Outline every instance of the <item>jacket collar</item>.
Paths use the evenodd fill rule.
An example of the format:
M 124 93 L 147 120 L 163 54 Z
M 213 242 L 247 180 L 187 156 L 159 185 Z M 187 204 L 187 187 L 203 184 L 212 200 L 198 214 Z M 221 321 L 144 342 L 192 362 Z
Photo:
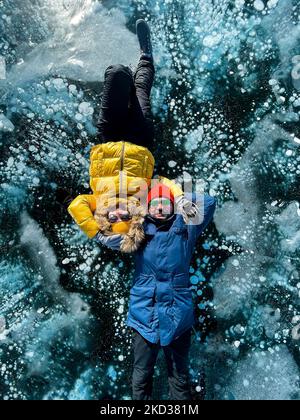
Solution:
M 144 224 L 144 230 L 146 235 L 153 236 L 159 231 L 169 231 L 177 228 L 181 228 L 185 226 L 185 224 L 182 216 L 180 215 L 174 215 L 171 219 L 164 224 L 160 226 L 153 221 L 154 220 L 146 216 Z

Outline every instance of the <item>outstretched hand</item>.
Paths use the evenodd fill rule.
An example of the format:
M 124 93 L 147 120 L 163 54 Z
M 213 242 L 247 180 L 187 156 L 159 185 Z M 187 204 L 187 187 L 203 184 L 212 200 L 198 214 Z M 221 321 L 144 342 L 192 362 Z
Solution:
M 120 251 L 121 243 L 122 239 L 122 235 L 116 235 L 106 236 L 102 234 L 99 232 L 96 236 L 96 238 L 97 242 L 115 251 Z
M 199 216 L 200 212 L 199 208 L 196 204 L 182 196 L 177 199 L 176 200 L 176 209 L 178 213 L 182 215 L 186 224 L 187 224 L 191 221 L 190 220 L 195 218 Z

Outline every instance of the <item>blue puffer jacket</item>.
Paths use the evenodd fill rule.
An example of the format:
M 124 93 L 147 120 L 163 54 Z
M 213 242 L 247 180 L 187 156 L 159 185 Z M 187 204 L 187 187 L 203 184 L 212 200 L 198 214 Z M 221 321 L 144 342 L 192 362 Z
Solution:
M 130 303 L 127 324 L 137 330 L 144 338 L 153 343 L 160 341 L 162 346 L 166 346 L 194 325 L 196 321 L 189 278 L 190 264 L 197 240 L 213 217 L 216 206 L 216 199 L 207 195 L 201 196 L 204 219 L 200 225 L 186 225 L 181 215 L 176 215 L 168 222 L 158 227 L 151 219 L 146 219 L 144 226 L 146 237 L 146 243 L 136 254 L 136 272 L 130 294 Z M 199 197 L 193 196 L 193 202 L 199 202 Z

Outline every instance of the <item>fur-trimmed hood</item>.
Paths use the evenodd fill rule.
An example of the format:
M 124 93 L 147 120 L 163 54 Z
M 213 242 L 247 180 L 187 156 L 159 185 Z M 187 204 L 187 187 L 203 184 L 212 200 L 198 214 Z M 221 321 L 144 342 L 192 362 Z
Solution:
M 127 199 L 120 199 L 122 198 L 112 199 L 101 197 L 98 197 L 96 210 L 94 217 L 100 228 L 101 233 L 107 236 L 113 235 L 112 226 L 108 219 L 108 214 L 111 209 L 115 209 L 117 207 L 121 207 L 128 211 L 132 218 L 129 231 L 123 238 L 121 244 L 121 252 L 126 253 L 132 253 L 137 251 L 145 240 L 145 234 L 143 226 L 146 214 L 145 208 L 140 203 L 138 199 L 131 197 Z

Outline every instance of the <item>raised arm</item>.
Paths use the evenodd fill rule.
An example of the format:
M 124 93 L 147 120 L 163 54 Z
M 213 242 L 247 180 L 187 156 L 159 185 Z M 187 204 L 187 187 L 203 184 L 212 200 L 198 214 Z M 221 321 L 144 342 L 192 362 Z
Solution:
M 197 206 L 192 200 L 189 200 L 187 196 L 185 196 L 181 186 L 172 181 L 167 178 L 163 177 L 159 177 L 159 182 L 164 185 L 168 187 L 171 191 L 175 199 L 176 208 L 176 212 L 182 215 L 186 223 L 188 223 L 189 219 L 196 216 L 198 212 Z
M 184 194 L 181 187 L 173 181 L 172 181 L 167 178 L 160 176 L 158 179 L 158 183 L 162 184 L 169 188 L 171 191 L 175 199 L 177 199 L 183 196 Z
M 69 213 L 80 228 L 90 239 L 94 238 L 98 232 L 99 232 L 100 228 L 97 222 L 94 217 L 94 213 L 96 209 L 96 199 L 94 195 L 80 195 L 72 201 L 68 208 Z
M 206 194 L 193 194 L 193 198 L 192 200 L 197 206 L 199 210 L 199 213 L 195 219 L 190 221 L 189 228 L 190 232 L 194 234 L 196 240 L 200 235 L 201 235 L 208 225 L 212 220 L 216 209 L 217 203 L 216 198 Z

